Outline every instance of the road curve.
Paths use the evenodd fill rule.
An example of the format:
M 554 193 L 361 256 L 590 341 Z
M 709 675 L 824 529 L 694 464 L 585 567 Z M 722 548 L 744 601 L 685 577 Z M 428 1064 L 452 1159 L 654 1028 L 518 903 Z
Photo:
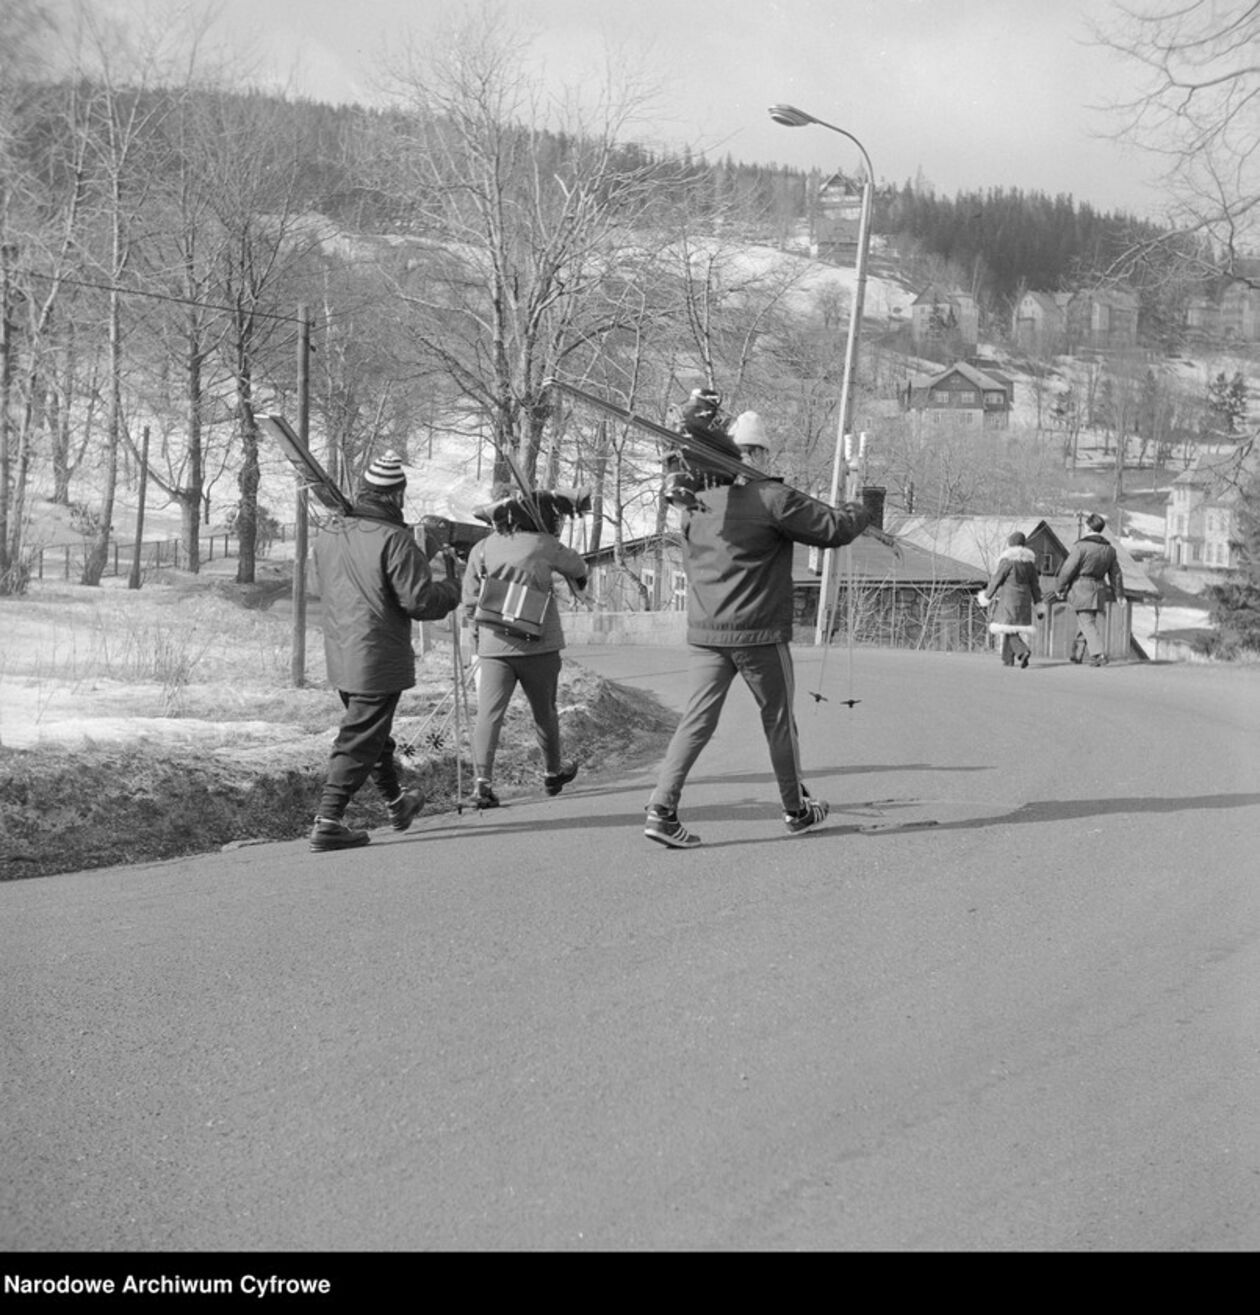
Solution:
M 737 687 L 679 809 L 706 844 L 685 854 L 649 845 L 640 828 L 653 771 L 606 775 L 593 763 L 561 797 L 520 796 L 499 812 L 430 818 L 348 854 L 311 855 L 299 839 L 184 860 L 0 884 L 0 983 L 4 989 L 0 1242 L 7 1251 L 839 1250 L 956 1251 L 1242 1251 L 1260 1248 L 1260 671 L 1149 663 L 1094 670 L 1053 663 L 1006 671 L 992 656 L 800 650 L 798 713 L 810 788 L 833 805 L 827 828 L 794 838 L 784 831 L 752 700 Z M 680 705 L 686 656 L 674 650 L 589 648 L 568 656 Z

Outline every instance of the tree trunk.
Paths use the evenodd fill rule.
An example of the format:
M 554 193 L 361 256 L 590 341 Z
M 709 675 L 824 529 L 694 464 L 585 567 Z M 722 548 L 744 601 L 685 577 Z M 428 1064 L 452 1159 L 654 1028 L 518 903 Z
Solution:
M 80 583 L 89 586 L 99 586 L 107 561 L 112 528 L 112 518 L 117 486 L 118 458 L 123 422 L 121 381 L 123 365 L 121 318 L 121 295 L 116 291 L 110 294 L 109 333 L 110 375 L 110 411 L 107 436 L 105 480 L 97 536 L 87 556 Z M 116 257 L 115 268 L 119 265 Z

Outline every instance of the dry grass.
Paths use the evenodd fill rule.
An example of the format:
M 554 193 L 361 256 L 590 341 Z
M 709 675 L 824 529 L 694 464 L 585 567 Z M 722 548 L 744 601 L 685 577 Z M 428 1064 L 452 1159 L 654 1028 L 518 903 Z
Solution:
M 325 683 L 316 600 L 308 608 L 306 687 L 295 688 L 291 675 L 293 630 L 288 581 L 278 573 L 246 588 L 218 579 L 171 574 L 131 592 L 123 581 L 93 589 L 72 585 L 34 585 L 25 597 L 0 599 L 0 880 L 208 851 L 237 841 L 299 838 L 309 826 L 341 705 Z M 638 692 L 611 685 L 567 661 L 561 683 L 561 717 L 567 753 L 604 767 L 626 764 L 657 750 L 673 721 L 663 709 Z M 465 738 L 459 762 L 449 709 L 454 667 L 449 633 L 439 632 L 418 665 L 418 686 L 404 696 L 395 728 L 409 781 L 425 791 L 428 813 L 456 807 L 456 779 L 471 784 Z M 505 727 L 496 769 L 497 782 L 509 795 L 516 785 L 536 789 L 540 769 L 529 713 L 515 702 Z M 375 827 L 387 822 L 383 805 L 369 785 L 352 804 L 348 822 Z

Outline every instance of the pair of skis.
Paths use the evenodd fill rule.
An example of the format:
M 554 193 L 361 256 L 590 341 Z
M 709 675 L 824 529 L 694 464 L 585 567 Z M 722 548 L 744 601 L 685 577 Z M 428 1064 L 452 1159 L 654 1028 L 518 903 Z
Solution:
M 714 444 L 697 435 L 677 431 L 606 398 L 575 385 L 553 377 L 544 381 L 544 387 L 558 392 L 655 437 L 667 453 L 675 453 L 685 461 L 689 460 L 715 467 L 723 473 L 751 481 L 766 481 L 783 482 L 776 477 L 745 463 L 742 459 L 730 456 Z M 863 532 L 899 553 L 898 541 L 894 536 L 874 526 L 868 526 Z

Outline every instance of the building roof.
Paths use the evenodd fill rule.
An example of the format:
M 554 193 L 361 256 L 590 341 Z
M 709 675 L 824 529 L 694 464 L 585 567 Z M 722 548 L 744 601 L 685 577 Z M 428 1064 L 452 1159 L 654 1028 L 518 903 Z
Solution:
M 1049 313 L 1058 314 L 1062 313 L 1062 305 L 1053 293 L 1030 290 L 1025 293 L 1022 300 L 1031 299 Z
M 909 374 L 909 381 L 914 388 L 927 388 L 934 387 L 954 373 L 959 374 L 977 390 L 1010 392 L 1011 382 L 1006 376 L 988 373 L 965 361 L 958 361 L 935 374 L 930 375 L 918 374 Z
M 984 585 L 988 577 L 986 572 L 966 563 L 908 542 L 890 546 L 864 532 L 851 544 L 839 550 L 839 571 L 842 584 L 852 571 L 854 582 L 866 586 L 957 586 L 971 588 Z M 811 551 L 807 545 L 795 544 L 793 561 L 793 581 L 795 585 L 819 584 L 820 574 L 809 567 Z
M 1247 444 L 1237 444 L 1227 448 L 1196 452 L 1190 465 L 1172 481 L 1173 485 L 1208 488 L 1210 497 L 1220 498 L 1237 489 L 1240 481 L 1247 478 L 1254 463 L 1251 446 Z
M 987 578 L 1007 544 L 1008 536 L 1018 529 L 1030 539 L 1043 525 L 1065 553 L 1081 535 L 1078 519 L 1074 516 L 1043 517 L 1029 513 L 1023 516 L 887 516 L 885 524 L 889 531 L 910 543 L 948 556 L 981 569 Z M 1138 596 L 1158 598 L 1159 591 L 1136 560 L 1113 535 L 1103 532 L 1116 549 L 1127 592 Z
M 851 544 L 840 550 L 840 569 L 845 580 L 851 570 L 855 580 L 863 585 L 950 586 L 978 587 L 989 579 L 986 570 L 909 542 L 900 543 L 894 548 L 864 532 Z M 818 585 L 821 576 L 810 567 L 810 547 L 796 543 L 793 558 L 793 585 Z M 655 545 L 658 536 L 652 535 L 626 540 L 622 550 L 630 556 Z M 596 553 L 584 554 L 585 561 L 593 565 L 610 562 L 613 552 L 612 545 L 605 545 Z M 676 531 L 667 531 L 663 537 L 666 548 L 681 552 L 681 537 Z

